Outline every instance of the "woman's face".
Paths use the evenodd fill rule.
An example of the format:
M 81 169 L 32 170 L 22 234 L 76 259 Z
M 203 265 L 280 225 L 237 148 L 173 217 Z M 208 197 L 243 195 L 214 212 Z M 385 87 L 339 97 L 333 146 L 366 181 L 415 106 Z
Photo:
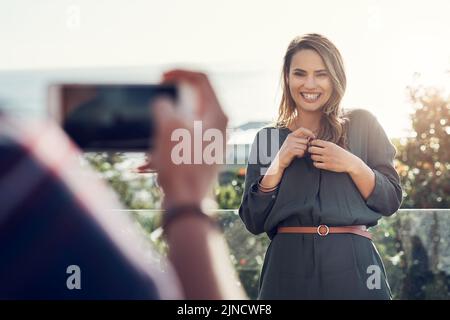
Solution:
M 292 97 L 296 104 L 297 109 L 313 112 L 321 109 L 321 107 L 330 99 L 333 89 L 331 79 L 320 56 L 316 51 L 309 49 L 302 49 L 293 55 L 291 62 L 288 78 L 289 89 Z

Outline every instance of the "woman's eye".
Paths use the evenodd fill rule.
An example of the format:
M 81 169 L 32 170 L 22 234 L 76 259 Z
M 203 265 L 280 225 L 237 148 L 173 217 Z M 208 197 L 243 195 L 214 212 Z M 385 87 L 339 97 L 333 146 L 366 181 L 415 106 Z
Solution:
M 304 74 L 300 73 L 294 73 L 295 76 L 304 76 Z
M 322 74 L 317 75 L 320 77 L 325 77 L 328 75 L 324 73 Z

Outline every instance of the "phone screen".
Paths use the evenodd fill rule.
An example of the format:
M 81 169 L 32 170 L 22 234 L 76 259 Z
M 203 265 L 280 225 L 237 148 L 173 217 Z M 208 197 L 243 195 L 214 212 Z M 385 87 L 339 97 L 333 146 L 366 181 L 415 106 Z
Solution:
M 175 106 L 177 99 L 177 88 L 173 85 L 116 85 L 67 84 L 52 86 L 57 93 L 51 100 L 58 105 L 52 108 L 63 129 L 83 151 L 116 151 L 120 152 L 133 151 L 147 151 L 152 148 L 154 129 L 151 104 L 155 98 L 162 95 L 173 99 Z

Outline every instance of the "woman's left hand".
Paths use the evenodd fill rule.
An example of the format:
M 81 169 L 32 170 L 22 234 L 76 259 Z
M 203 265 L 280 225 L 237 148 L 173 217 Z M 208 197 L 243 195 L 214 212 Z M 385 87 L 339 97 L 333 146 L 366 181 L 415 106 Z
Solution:
M 360 159 L 350 152 L 339 146 L 334 143 L 328 141 L 317 139 L 315 139 L 310 142 L 310 146 L 307 151 L 311 154 L 311 158 L 315 167 L 319 169 L 323 169 L 336 172 L 345 172 L 350 173 L 353 167 L 355 167 Z

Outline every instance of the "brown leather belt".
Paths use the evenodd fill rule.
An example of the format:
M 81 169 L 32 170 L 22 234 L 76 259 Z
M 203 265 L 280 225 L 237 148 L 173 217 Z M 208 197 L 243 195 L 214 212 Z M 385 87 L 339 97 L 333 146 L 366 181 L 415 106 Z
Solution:
M 325 236 L 329 234 L 340 234 L 347 233 L 359 235 L 367 238 L 372 240 L 372 236 L 367 230 L 366 226 L 362 225 L 347 226 L 333 227 L 329 227 L 326 225 L 320 225 L 316 227 L 278 227 L 278 233 L 300 233 L 313 234 L 317 234 L 321 236 Z

